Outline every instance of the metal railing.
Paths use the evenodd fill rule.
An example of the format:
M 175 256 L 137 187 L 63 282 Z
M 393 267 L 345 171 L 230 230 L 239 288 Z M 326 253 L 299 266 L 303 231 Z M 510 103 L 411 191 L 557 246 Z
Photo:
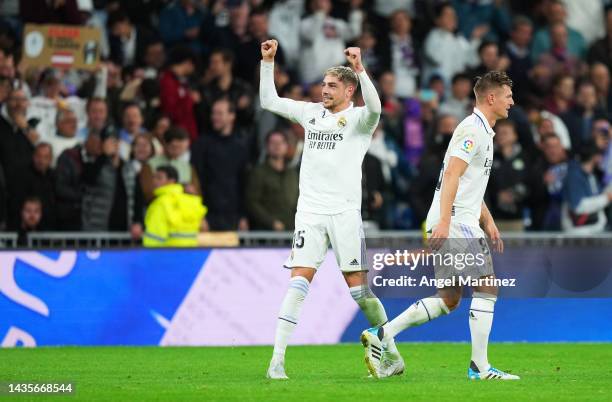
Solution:
M 129 233 L 125 232 L 36 232 L 29 234 L 26 248 L 33 249 L 79 248 L 86 249 L 116 248 L 139 247 L 141 242 L 132 239 Z M 608 232 L 602 234 L 585 236 L 579 236 L 558 232 L 506 232 L 501 234 L 507 246 L 537 246 L 562 247 L 566 245 L 581 246 L 607 246 L 612 247 L 612 233 Z M 382 231 L 366 229 L 366 240 L 368 248 L 384 248 L 397 249 L 419 247 L 423 246 L 422 231 Z M 291 247 L 294 232 L 249 231 L 251 232 L 238 232 L 238 241 L 236 245 L 247 247 Z M 0 248 L 8 249 L 17 248 L 17 233 L 0 233 Z

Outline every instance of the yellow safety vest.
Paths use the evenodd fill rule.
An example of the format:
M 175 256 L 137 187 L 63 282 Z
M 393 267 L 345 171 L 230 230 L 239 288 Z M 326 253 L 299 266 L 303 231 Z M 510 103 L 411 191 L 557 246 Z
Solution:
M 145 230 L 143 241 L 144 247 L 193 247 L 198 245 L 197 236 L 199 232 L 201 222 L 207 211 L 206 207 L 202 203 L 202 197 L 184 193 L 182 184 L 170 184 L 157 188 L 154 192 L 155 198 L 148 208 L 145 217 Z

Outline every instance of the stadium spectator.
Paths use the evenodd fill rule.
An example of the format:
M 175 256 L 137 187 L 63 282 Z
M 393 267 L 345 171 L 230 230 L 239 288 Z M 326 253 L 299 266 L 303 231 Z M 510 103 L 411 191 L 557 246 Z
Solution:
M 383 174 L 381 161 L 370 153 L 366 153 L 362 165 L 362 200 L 361 211 L 363 221 L 367 221 L 379 228 L 383 228 L 385 224 L 385 215 L 384 211 L 385 201 L 383 196 L 387 191 L 386 183 Z
M 268 134 L 266 141 L 266 160 L 254 168 L 250 175 L 246 191 L 246 204 L 252 229 L 259 230 L 289 231 L 294 229 L 294 219 L 297 206 L 298 192 L 298 173 L 296 169 L 287 166 L 287 161 L 289 146 L 286 135 L 279 131 L 273 131 Z
M 427 35 L 424 46 L 424 61 L 423 82 L 428 82 L 432 75 L 438 74 L 443 78 L 445 85 L 449 85 L 454 74 L 462 72 L 469 67 L 474 67 L 477 63 L 477 49 L 488 28 L 480 26 L 473 30 L 470 41 L 455 32 L 457 25 L 457 17 L 454 8 L 448 3 L 442 3 L 435 7 L 435 27 Z
M 27 109 L 29 104 L 23 89 L 17 88 L 12 90 L 1 113 L 0 120 L 0 161 L 6 182 L 8 211 L 18 211 L 20 207 L 16 194 L 17 186 L 24 180 L 23 173 L 31 162 L 35 143 L 41 138 L 37 131 L 30 127 L 26 118 Z M 18 223 L 18 214 L 8 214 L 7 223 L 9 228 L 16 228 Z
M 130 231 L 135 239 L 142 235 L 143 209 L 142 193 L 138 183 L 136 173 L 131 164 L 123 161 L 119 154 L 119 141 L 114 135 L 108 134 L 101 137 L 101 154 L 94 159 L 84 163 L 82 176 L 84 185 L 82 201 L 82 230 L 87 231 Z
M 510 64 L 510 59 L 506 56 L 500 54 L 499 45 L 495 42 L 487 41 L 483 41 L 478 48 L 478 54 L 480 63 L 475 67 L 468 70 L 468 74 L 473 82 L 477 77 L 481 77 L 489 71 L 495 70 L 502 71 L 506 71 Z
M 566 178 L 564 184 L 563 192 L 562 225 L 564 231 L 573 234 L 594 234 L 603 232 L 607 221 L 604 209 L 612 202 L 612 189 L 608 188 L 602 192 L 595 176 L 595 168 L 601 164 L 602 157 L 601 152 L 591 141 L 582 144 L 579 152 L 577 161 L 570 161 Z
M 95 135 L 100 135 L 109 122 L 108 105 L 104 99 L 96 97 L 92 97 L 87 102 L 86 108 L 87 118 L 87 122 L 86 126 L 79 129 L 77 133 L 77 137 L 80 141 L 84 141 L 90 134 Z
M 144 121 L 140 107 L 135 103 L 129 103 L 123 108 L 122 124 L 122 128 L 120 129 L 118 134 L 119 138 L 119 147 L 120 157 L 124 160 L 129 160 L 132 145 L 134 138 L 138 135 L 146 132 L 146 131 L 143 125 Z
M 189 150 L 189 136 L 187 132 L 180 128 L 172 127 L 165 132 L 164 137 L 164 154 L 152 157 L 142 168 L 140 175 L 140 181 L 145 200 L 149 203 L 153 198 L 153 179 L 154 173 L 159 166 L 164 166 L 168 165 L 174 167 L 178 172 L 178 182 L 184 186 L 187 193 L 201 195 L 201 188 L 198 173 L 190 163 L 187 154 Z
M 0 108 L 8 98 L 13 86 L 13 84 L 10 78 L 5 76 L 0 75 Z
M 521 16 L 516 16 L 513 21 L 513 27 L 510 36 L 510 40 L 506 43 L 505 52 L 510 61 L 507 72 L 513 80 L 513 94 L 518 103 L 522 103 L 526 101 L 529 88 L 529 72 L 533 64 L 530 53 L 530 47 L 533 31 L 533 24 L 527 17 Z
M 501 231 L 524 231 L 524 212 L 527 200 L 530 195 L 529 190 L 532 185 L 530 178 L 532 174 L 531 162 L 518 142 L 518 136 L 514 125 L 509 119 L 496 123 L 495 130 L 496 134 L 494 138 L 496 148 L 490 175 L 490 181 L 488 189 L 490 202 L 489 209 L 496 218 L 496 224 Z
M 567 0 L 562 0 L 567 10 L 567 25 L 579 32 L 585 40 L 586 46 L 601 38 L 605 33 L 604 22 L 601 17 L 604 13 L 604 3 L 612 4 L 608 0 L 598 1 Z
M 57 229 L 64 231 L 78 231 L 82 229 L 82 207 L 83 189 L 84 185 L 83 180 L 83 168 L 85 163 L 94 160 L 101 152 L 101 140 L 99 135 L 92 134 L 88 137 L 83 145 L 79 144 L 72 148 L 64 151 L 57 160 L 55 189 L 57 214 Z
M 28 245 L 28 235 L 32 232 L 36 232 L 45 229 L 41 227 L 41 223 L 43 216 L 43 212 L 41 200 L 36 197 L 29 197 L 24 200 L 19 213 L 20 220 L 18 232 L 18 238 L 17 242 L 18 246 L 24 247 Z
M 201 179 L 203 200 L 208 207 L 206 220 L 208 228 L 213 231 L 240 230 L 248 230 L 249 225 L 246 216 L 244 191 L 245 187 L 245 176 L 248 159 L 248 151 L 244 141 L 235 128 L 236 113 L 233 105 L 226 97 L 215 101 L 212 106 L 211 118 L 212 130 L 210 134 L 201 136 L 192 146 L 191 161 Z
M 43 230 L 51 230 L 55 228 L 55 217 L 56 213 L 55 204 L 55 173 L 51 166 L 53 155 L 52 147 L 47 143 L 42 142 L 37 144 L 34 150 L 31 162 L 27 168 L 23 173 L 23 180 L 17 184 L 14 194 L 17 200 L 18 209 L 8 213 L 18 216 L 22 205 L 25 199 L 29 197 L 37 197 L 41 203 L 43 211 L 43 217 L 40 226 Z
M 362 53 L 362 59 L 363 63 L 368 69 L 373 77 L 378 77 L 384 69 L 381 56 L 379 52 L 380 47 L 376 33 L 373 27 L 367 25 L 363 27 L 361 34 L 356 41 L 356 46 L 360 48 Z
M 378 44 L 377 49 L 380 56 L 381 69 L 392 71 L 395 76 L 395 92 L 398 97 L 405 98 L 413 96 L 418 88 L 418 84 L 417 80 L 420 70 L 420 63 L 417 46 L 411 34 L 412 25 L 412 21 L 408 13 L 403 10 L 397 10 L 391 14 L 390 21 L 390 30 L 388 34 L 383 36 Z M 366 64 L 370 72 L 377 72 Z
M 606 33 L 604 37 L 593 43 L 589 50 L 587 59 L 589 63 L 599 62 L 610 67 L 612 63 L 612 7 L 608 7 L 604 16 L 605 17 Z
M 126 13 L 120 10 L 117 10 L 110 13 L 108 17 L 107 23 L 109 38 L 110 56 L 110 60 L 114 63 L 120 66 L 137 65 L 143 65 L 146 46 L 155 40 L 155 36 L 144 27 L 135 27 Z
M 50 138 L 47 139 L 52 148 L 54 157 L 52 165 L 56 166 L 57 157 L 66 149 L 74 147 L 78 143 L 82 141 L 77 136 L 77 118 L 74 112 L 69 109 L 59 109 L 56 115 L 56 130 L 54 135 Z
M 154 146 L 155 151 L 155 155 L 162 155 L 164 151 L 163 150 L 164 135 L 172 125 L 169 118 L 163 114 L 159 114 L 154 116 L 148 128 L 149 128 Z
M 170 118 L 172 124 L 186 130 L 190 134 L 191 141 L 195 141 L 198 135 L 198 131 L 194 109 L 194 105 L 200 101 L 200 94 L 196 91 L 191 89 L 188 84 L 189 77 L 194 73 L 195 67 L 195 56 L 190 48 L 182 46 L 178 46 L 171 51 L 167 69 L 161 74 L 160 81 L 160 89 L 161 111 Z
M 469 1 L 453 0 L 452 4 L 457 13 L 459 24 L 459 32 L 465 37 L 469 37 L 473 34 L 474 30 L 484 26 L 488 27 L 488 31 L 485 39 L 497 42 L 501 39 L 508 37 L 511 27 L 511 18 L 505 2 L 496 1 Z
M 79 25 L 83 22 L 79 10 L 77 0 L 55 0 L 51 1 L 43 0 L 19 0 L 20 5 L 19 10 L 22 23 L 47 24 Z
M 531 210 L 531 222 L 530 229 L 536 230 L 553 231 L 557 231 L 561 229 L 561 207 L 563 195 L 563 184 L 567 175 L 568 161 L 567 151 L 563 146 L 561 140 L 555 134 L 543 136 L 541 140 L 540 147 L 542 151 L 542 157 L 535 163 L 533 171 L 535 183 L 531 188 L 531 196 L 528 202 Z M 536 172 L 544 172 L 539 174 Z
M 146 247 L 192 247 L 198 245 L 197 235 L 203 218 L 206 213 L 206 207 L 202 205 L 202 200 L 200 196 L 185 193 L 182 185 L 178 183 L 178 172 L 174 167 L 167 165 L 157 167 L 153 178 L 155 199 L 148 207 L 145 218 L 145 230 L 142 243 Z
M 32 122 L 36 122 L 35 127 L 39 132 L 42 140 L 47 140 L 55 136 L 57 111 L 60 109 L 71 109 L 76 115 L 78 128 L 84 127 L 86 123 L 86 101 L 74 95 L 64 96 L 65 89 L 61 80 L 61 72 L 48 69 L 41 74 L 40 95 L 32 97 L 27 112 L 28 121 Z
M 555 115 L 560 115 L 568 111 L 573 105 L 573 100 L 575 96 L 575 80 L 570 74 L 560 74 L 554 78 L 552 86 L 552 93 L 545 101 L 544 108 Z
M 569 74 L 575 77 L 579 75 L 583 67 L 581 59 L 569 51 L 568 44 L 568 29 L 562 22 L 552 23 L 549 29 L 551 46 L 549 51 L 541 53 L 538 59 L 538 64 L 543 65 L 551 71 L 553 75 L 564 74 Z
M 260 60 L 260 47 L 262 42 L 269 39 L 277 39 L 270 36 L 269 31 L 268 13 L 262 8 L 254 8 L 249 15 L 248 32 L 249 36 L 247 40 L 240 43 L 237 48 L 234 70 L 236 77 L 247 83 L 255 83 L 259 73 L 258 68 Z M 276 62 L 281 65 L 285 65 L 285 59 L 283 51 L 278 51 Z
M 415 176 L 411 184 L 410 199 L 410 203 L 413 209 L 414 217 L 415 221 L 420 225 L 425 221 L 435 190 L 437 187 L 444 156 L 454 130 L 458 124 L 458 120 L 453 115 L 440 115 L 436 121 L 436 127 L 433 135 L 428 138 L 425 151 L 421 157 Z
M 177 0 L 172 2 L 162 10 L 159 16 L 159 32 L 166 46 L 170 48 L 178 44 L 183 44 L 189 46 L 195 51 L 201 53 L 201 44 L 199 40 L 200 28 L 205 16 L 195 0 Z
M 142 67 L 144 71 L 144 76 L 150 78 L 157 78 L 160 72 L 166 64 L 166 50 L 161 40 L 154 39 L 146 45 L 143 57 L 143 63 Z
M 152 140 L 150 136 L 146 134 L 140 134 L 136 136 L 134 140 L 130 157 L 130 163 L 132 164 L 133 168 L 138 175 L 141 171 L 143 166 L 148 163 L 149 159 L 155 156 L 155 152 L 154 147 Z
M 597 107 L 597 96 L 595 87 L 590 81 L 585 81 L 580 84 L 577 91 L 576 104 L 569 110 L 560 116 L 567 127 L 571 136 L 572 149 L 579 150 L 582 144 L 590 139 L 592 128 L 592 123 L 594 119 L 600 116 L 605 116 L 605 112 L 601 109 Z
M 382 111 L 381 120 L 389 137 L 394 139 L 399 144 L 403 144 L 404 103 L 396 94 L 396 78 L 392 71 L 385 71 L 379 76 L 378 85 L 381 99 Z
M 207 132 L 210 127 L 210 122 L 208 119 L 211 113 L 210 109 L 213 103 L 218 99 L 223 98 L 227 98 L 235 105 L 236 113 L 236 124 L 242 128 L 250 128 L 253 122 L 254 114 L 254 95 L 252 86 L 248 83 L 238 78 L 233 75 L 233 68 L 235 56 L 230 50 L 224 49 L 217 49 L 212 51 L 210 56 L 208 68 L 203 78 L 203 84 L 200 88 L 203 101 L 198 109 L 199 115 L 206 120 L 200 123 L 201 130 Z
M 532 46 L 532 58 L 536 63 L 542 54 L 550 52 L 554 46 L 552 40 L 554 36 L 551 32 L 552 28 L 555 24 L 560 24 L 567 29 L 563 31 L 567 44 L 567 54 L 577 58 L 582 58 L 585 53 L 586 47 L 584 39 L 579 32 L 567 26 L 567 12 L 562 0 L 549 0 L 545 14 L 548 23 L 546 27 L 541 28 L 535 33 Z M 558 34 L 562 33 L 561 29 L 558 29 Z
M 238 45 L 247 39 L 248 19 L 250 9 L 247 1 L 237 1 L 232 3 L 217 1 L 212 9 L 212 13 L 206 16 L 200 28 L 200 40 L 203 45 L 209 45 L 209 49 L 202 49 L 205 53 L 215 48 L 220 48 L 227 49 L 235 53 Z M 217 25 L 215 17 L 220 15 L 225 16 L 229 15 L 229 23 L 225 25 Z
M 598 103 L 598 107 L 607 112 L 608 119 L 612 119 L 612 89 L 610 75 L 610 71 L 608 67 L 602 63 L 596 62 L 590 67 L 590 79 L 593 83 L 596 89 Z
M 441 104 L 438 110 L 439 114 L 448 114 L 454 116 L 459 122 L 472 113 L 473 101 L 471 97 L 472 91 L 472 82 L 468 74 L 459 73 L 453 76 L 450 96 L 445 99 Z
M 302 83 L 312 83 L 320 79 L 321 72 L 335 65 L 341 65 L 345 62 L 344 51 L 347 42 L 357 38 L 360 34 L 364 16 L 362 10 L 356 7 L 352 8 L 350 12 L 348 22 L 331 16 L 333 4 L 331 0 L 311 0 L 312 14 L 302 19 L 299 26 L 301 42 L 300 75 Z M 351 2 L 351 8 L 356 3 Z
M 279 49 L 282 48 L 287 65 L 290 69 L 295 70 L 298 64 L 301 49 L 300 46 L 300 39 L 299 30 L 294 29 L 299 26 L 304 9 L 305 0 L 288 0 L 280 2 L 274 2 L 269 13 L 269 30 L 271 36 L 277 38 L 280 44 Z

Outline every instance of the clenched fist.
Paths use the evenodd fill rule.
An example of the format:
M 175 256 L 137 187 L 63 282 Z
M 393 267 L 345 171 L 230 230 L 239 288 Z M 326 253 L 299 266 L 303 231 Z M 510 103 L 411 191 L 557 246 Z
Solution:
M 268 40 L 262 43 L 261 46 L 261 52 L 263 60 L 267 62 L 273 62 L 278 47 L 278 43 L 276 40 L 272 39 L 273 40 Z
M 363 69 L 361 58 L 361 52 L 359 47 L 350 47 L 346 49 L 345 48 L 344 53 L 348 62 L 356 73 L 360 73 Z

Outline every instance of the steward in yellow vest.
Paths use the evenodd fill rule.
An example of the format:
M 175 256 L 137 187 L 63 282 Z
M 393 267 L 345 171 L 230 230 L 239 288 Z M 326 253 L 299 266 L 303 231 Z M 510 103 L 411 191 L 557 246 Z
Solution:
M 159 166 L 154 175 L 154 199 L 148 207 L 145 218 L 145 230 L 143 241 L 144 247 L 193 247 L 198 245 L 197 237 L 202 220 L 208 210 L 203 206 L 201 197 L 185 193 L 182 184 L 177 184 L 178 178 L 178 172 L 173 166 Z

